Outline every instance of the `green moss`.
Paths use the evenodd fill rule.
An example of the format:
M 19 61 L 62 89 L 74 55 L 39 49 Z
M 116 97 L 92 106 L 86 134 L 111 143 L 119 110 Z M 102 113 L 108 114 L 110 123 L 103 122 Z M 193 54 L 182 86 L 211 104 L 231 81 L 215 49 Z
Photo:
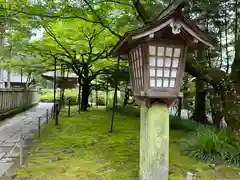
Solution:
M 37 139 L 30 153 L 26 166 L 16 172 L 17 175 L 15 179 L 62 179 L 77 180 L 81 179 L 85 180 L 89 179 L 94 180 L 131 180 L 138 179 L 139 160 L 139 118 L 116 113 L 113 135 L 109 133 L 111 117 L 111 112 L 99 109 L 95 109 L 88 112 L 84 112 L 72 114 L 72 118 L 66 118 L 63 113 L 59 119 L 60 125 L 56 127 L 55 125 L 50 124 L 45 128 L 39 141 Z M 185 179 L 184 174 L 192 169 L 198 170 L 198 180 L 202 180 L 213 179 L 214 174 L 219 180 L 224 177 L 228 179 L 239 179 L 236 175 L 239 169 L 231 168 L 223 165 L 218 168 L 216 175 L 213 171 L 211 167 L 204 163 L 190 158 L 181 154 L 180 146 L 180 138 L 184 138 L 188 135 L 182 131 L 170 130 L 170 180 L 178 180 Z

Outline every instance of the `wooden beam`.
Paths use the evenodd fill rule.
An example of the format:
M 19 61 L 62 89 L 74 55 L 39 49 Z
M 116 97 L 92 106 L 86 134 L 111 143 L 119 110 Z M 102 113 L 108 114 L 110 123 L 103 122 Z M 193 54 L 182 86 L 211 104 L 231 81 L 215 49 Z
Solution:
M 158 26 L 154 28 L 139 34 L 132 37 L 132 40 L 134 40 L 147 36 L 151 34 L 153 34 L 158 31 L 162 29 L 168 25 L 175 20 L 172 18 L 170 19 L 162 24 L 161 24 Z
M 185 23 L 181 23 L 182 27 L 191 35 L 198 40 L 204 44 L 210 47 L 214 48 L 214 46 L 210 43 L 206 41 L 200 37 L 192 30 L 188 27 L 187 26 Z

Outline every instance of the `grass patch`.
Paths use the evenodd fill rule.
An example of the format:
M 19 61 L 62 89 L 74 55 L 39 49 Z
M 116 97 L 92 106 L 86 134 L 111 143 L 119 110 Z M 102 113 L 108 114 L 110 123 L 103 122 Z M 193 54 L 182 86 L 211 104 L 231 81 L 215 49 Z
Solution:
M 80 115 L 76 113 L 70 118 L 66 118 L 64 113 L 60 115 L 60 125 L 57 127 L 51 124 L 45 128 L 40 139 L 34 144 L 25 167 L 17 171 L 15 179 L 44 179 L 89 180 L 138 180 L 139 158 L 139 118 L 130 115 L 117 112 L 114 127 L 114 134 L 108 134 L 109 130 L 111 118 L 111 112 L 104 109 L 94 109 L 89 112 L 82 112 Z M 232 168 L 225 165 L 218 166 L 218 169 L 214 171 L 207 163 L 198 161 L 182 154 L 180 150 L 180 139 L 187 138 L 186 132 L 179 130 L 170 130 L 170 180 L 185 180 L 184 175 L 187 171 L 193 170 L 197 171 L 198 180 L 212 180 L 214 176 L 219 180 L 226 178 L 229 179 L 239 179 L 236 172 L 240 172 L 240 169 Z

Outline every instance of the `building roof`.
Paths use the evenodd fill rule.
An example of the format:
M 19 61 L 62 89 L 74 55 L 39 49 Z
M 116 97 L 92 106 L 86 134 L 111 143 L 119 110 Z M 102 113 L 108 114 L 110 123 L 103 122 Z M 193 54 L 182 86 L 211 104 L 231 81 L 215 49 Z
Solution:
M 11 72 L 10 75 L 10 82 L 13 83 L 26 83 L 28 78 L 28 76 L 22 75 L 22 78 L 21 75 L 14 73 Z M 3 79 L 1 79 L 5 82 L 8 82 L 8 72 L 5 70 L 3 70 Z M 32 79 L 33 78 L 29 79 L 32 80 Z
M 61 76 L 61 71 L 57 71 L 56 74 L 57 77 L 61 77 L 66 78 L 66 77 L 71 78 L 78 78 L 78 76 L 74 73 L 72 73 L 68 72 L 70 73 L 66 72 L 65 71 L 64 76 Z M 52 77 L 53 79 L 54 75 L 54 71 L 50 71 L 43 73 L 42 76 L 45 77 Z
M 77 79 L 78 77 L 75 73 L 65 72 L 63 76 L 61 75 L 61 71 L 58 70 L 56 73 L 56 79 L 57 87 L 65 89 L 68 89 L 75 88 L 77 83 Z M 42 77 L 48 80 L 53 81 L 54 81 L 54 71 L 49 71 L 47 72 L 42 74 Z
M 113 55 L 118 55 L 127 54 L 127 52 L 133 42 L 135 42 L 139 39 L 147 37 L 151 35 L 153 35 L 163 29 L 172 25 L 176 23 L 180 25 L 181 35 L 188 37 L 191 37 L 195 39 L 200 43 L 213 47 L 213 44 L 212 46 L 214 39 L 209 36 L 199 27 L 192 21 L 184 15 L 183 6 L 184 8 L 186 4 L 184 0 L 180 2 L 172 4 L 168 7 L 156 18 L 154 22 L 147 24 L 142 27 L 132 31 L 127 32 L 119 41 L 116 45 L 113 50 Z

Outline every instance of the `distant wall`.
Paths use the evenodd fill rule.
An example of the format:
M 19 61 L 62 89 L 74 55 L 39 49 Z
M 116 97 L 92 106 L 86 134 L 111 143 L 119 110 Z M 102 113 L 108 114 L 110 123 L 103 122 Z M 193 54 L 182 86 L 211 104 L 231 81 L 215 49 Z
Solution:
M 5 84 L 3 80 L 2 82 L 0 79 L 0 88 L 5 88 Z
M 28 106 L 35 104 L 39 102 L 39 94 L 38 90 L 34 89 L 16 89 L 0 88 L 0 113 L 3 113 L 13 109 L 20 108 Z

